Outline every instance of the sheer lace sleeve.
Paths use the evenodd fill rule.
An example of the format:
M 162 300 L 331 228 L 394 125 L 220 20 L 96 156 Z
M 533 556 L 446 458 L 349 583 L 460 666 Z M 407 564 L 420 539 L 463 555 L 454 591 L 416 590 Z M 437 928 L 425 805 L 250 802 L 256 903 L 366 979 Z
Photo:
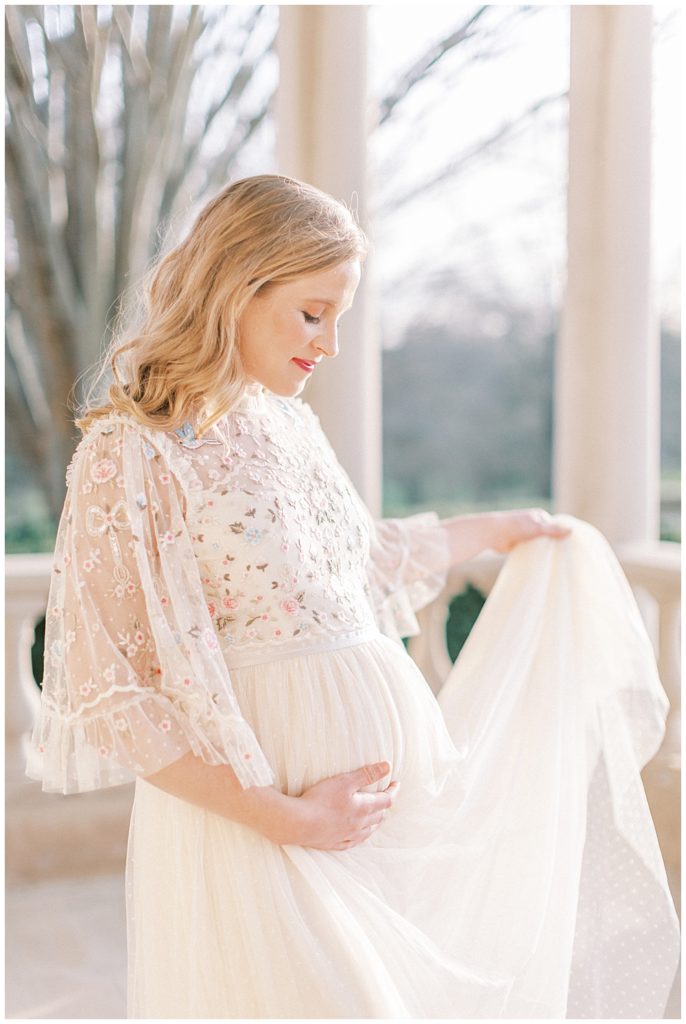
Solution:
M 45 668 L 40 712 L 30 746 L 26 775 L 42 782 L 44 791 L 69 793 L 116 785 L 163 768 L 190 750 L 210 764 L 230 763 L 243 786 L 272 784 L 275 777 L 237 703 L 204 597 L 198 565 L 184 516 L 187 496 L 181 470 L 172 466 L 173 442 L 161 431 L 147 431 L 126 418 L 113 416 L 97 424 L 79 445 L 68 472 L 68 491 L 59 527 L 46 617 Z
M 430 603 L 444 588 L 450 564 L 448 538 L 436 512 L 424 512 L 402 518 L 370 519 L 370 554 L 367 570 L 368 582 L 377 625 L 382 632 L 397 639 L 418 634 L 420 630 L 414 613 Z

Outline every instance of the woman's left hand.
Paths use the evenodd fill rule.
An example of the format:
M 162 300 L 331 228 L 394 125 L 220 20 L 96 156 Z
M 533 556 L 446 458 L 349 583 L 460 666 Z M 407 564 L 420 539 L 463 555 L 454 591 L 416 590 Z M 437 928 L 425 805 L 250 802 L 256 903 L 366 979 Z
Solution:
M 450 564 L 457 565 L 474 557 L 484 550 L 490 549 L 500 553 L 508 553 L 516 544 L 544 535 L 562 539 L 570 534 L 571 528 L 554 522 L 549 513 L 539 508 L 530 508 L 459 515 L 439 521 L 447 533 Z
M 549 536 L 555 538 L 562 538 L 571 534 L 571 528 L 555 522 L 549 513 L 540 508 L 531 508 L 492 512 L 492 537 L 490 546 L 498 553 L 507 553 L 519 543 L 533 539 L 539 536 Z

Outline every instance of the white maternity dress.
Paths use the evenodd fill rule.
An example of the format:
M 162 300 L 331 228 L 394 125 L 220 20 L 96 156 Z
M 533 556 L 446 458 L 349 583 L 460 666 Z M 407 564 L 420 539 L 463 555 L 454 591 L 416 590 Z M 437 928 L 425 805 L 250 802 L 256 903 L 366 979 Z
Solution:
M 76 792 L 136 780 L 127 865 L 129 1018 L 536 1018 L 661 1017 L 678 964 L 678 924 L 639 772 L 661 743 L 667 707 L 649 642 L 628 586 L 604 538 L 587 523 L 569 518 L 573 534 L 559 542 L 539 537 L 512 552 L 438 700 L 398 638 L 418 632 L 414 612 L 442 591 L 448 567 L 447 535 L 433 512 L 374 522 L 339 464 L 309 405 L 255 388 L 200 441 L 189 424 L 178 432 L 147 429 L 119 413 L 94 423 L 73 456 L 48 606 L 44 694 L 26 771 L 49 791 Z M 256 832 L 165 793 L 142 779 L 190 750 L 212 764 L 231 763 L 243 786 L 272 784 L 292 796 L 328 776 L 386 758 L 392 772 L 372 789 L 401 782 L 394 806 L 368 840 L 347 852 L 275 845 Z

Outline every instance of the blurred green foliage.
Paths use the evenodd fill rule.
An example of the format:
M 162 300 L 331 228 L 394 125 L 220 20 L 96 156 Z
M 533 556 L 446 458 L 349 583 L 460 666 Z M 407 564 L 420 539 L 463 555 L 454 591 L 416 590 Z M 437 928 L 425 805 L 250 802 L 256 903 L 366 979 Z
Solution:
M 31 649 L 31 657 L 33 676 L 39 686 L 42 684 L 43 674 L 45 627 L 45 617 L 42 617 L 36 625 L 34 642 Z
M 458 656 L 486 600 L 486 596 L 477 588 L 471 584 L 467 584 L 463 591 L 453 598 L 449 606 L 449 614 L 447 624 L 447 645 L 450 658 L 454 662 Z

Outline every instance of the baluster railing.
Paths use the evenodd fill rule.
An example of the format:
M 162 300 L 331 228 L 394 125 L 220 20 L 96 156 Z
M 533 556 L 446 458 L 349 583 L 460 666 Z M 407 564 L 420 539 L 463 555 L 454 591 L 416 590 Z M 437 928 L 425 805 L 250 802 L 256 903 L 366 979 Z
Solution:
M 625 545 L 616 553 L 645 613 L 647 596 L 654 605 L 655 615 L 647 615 L 647 625 L 655 647 L 661 679 L 671 704 L 664 740 L 658 753 L 644 770 L 643 776 L 666 863 L 674 871 L 679 862 L 680 762 L 680 546 L 675 543 Z M 31 655 L 35 626 L 45 612 L 52 564 L 51 554 L 9 555 L 6 560 L 6 683 L 6 780 L 9 792 L 29 784 L 24 772 L 26 744 L 39 706 L 39 692 L 33 677 Z M 442 594 L 430 605 L 417 614 L 422 633 L 410 639 L 408 650 L 437 694 L 452 666 L 446 642 L 446 627 L 450 602 L 469 582 L 484 594 L 490 593 L 503 561 L 502 556 L 483 555 L 452 569 Z

